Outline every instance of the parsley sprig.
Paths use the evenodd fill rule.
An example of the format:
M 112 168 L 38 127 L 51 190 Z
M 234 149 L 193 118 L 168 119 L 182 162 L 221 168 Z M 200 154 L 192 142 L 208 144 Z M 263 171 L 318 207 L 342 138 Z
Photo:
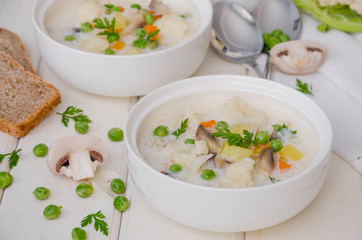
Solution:
M 312 90 L 312 86 L 310 86 L 310 89 L 307 83 L 303 83 L 301 80 L 297 79 L 296 80 L 297 84 L 296 82 L 298 88 L 295 89 L 305 94 L 309 94 L 313 96 Z
M 272 125 L 274 133 L 275 132 L 282 132 L 283 134 L 283 130 L 289 130 L 290 133 L 294 135 L 298 134 L 297 133 L 297 130 L 293 130 L 289 129 L 287 125 L 284 122 L 283 125 L 278 124 L 274 124 Z
M 215 133 L 212 133 L 212 135 L 216 137 L 220 137 L 228 140 L 228 144 L 231 146 L 233 145 L 241 147 L 248 148 L 251 144 L 255 145 L 257 142 L 256 140 L 252 140 L 254 133 L 250 132 L 246 130 L 243 130 L 243 135 L 245 136 L 241 136 L 241 134 L 229 132 L 231 131 L 227 128 L 222 131 L 219 131 Z
M 105 218 L 104 214 L 100 211 L 98 211 L 98 212 L 94 214 L 90 214 L 84 218 L 81 222 L 81 226 L 84 227 L 92 223 L 92 219 L 94 219 L 94 227 L 97 232 L 99 230 L 107 237 L 109 232 L 108 225 L 105 221 L 101 220 Z
M 67 127 L 70 120 L 71 119 L 72 119 L 76 122 L 79 121 L 83 121 L 89 123 L 92 121 L 85 115 L 81 113 L 84 111 L 80 109 L 73 106 L 68 106 L 66 110 L 62 113 L 57 112 L 56 114 L 61 115 L 62 117 L 62 123 Z
M 181 134 L 185 132 L 188 126 L 188 118 L 185 119 L 185 120 L 181 122 L 180 127 L 181 128 L 179 128 L 172 133 L 172 135 L 175 135 L 177 140 L 178 138 Z
M 7 156 L 9 156 L 9 168 L 11 169 L 17 165 L 19 158 L 20 158 L 18 154 L 22 149 L 17 149 L 19 150 L 15 150 L 10 153 L 4 154 L 0 154 L 0 163 L 1 163 L 3 159 Z
M 115 26 L 116 20 L 117 19 L 113 18 L 110 23 L 108 19 L 104 17 L 103 20 L 101 18 L 97 18 L 93 20 L 93 23 L 95 23 L 94 28 L 101 29 L 105 29 L 107 30 L 98 33 L 97 35 L 103 35 L 107 36 L 107 40 L 112 43 L 113 42 L 120 39 L 119 33 L 115 32 Z

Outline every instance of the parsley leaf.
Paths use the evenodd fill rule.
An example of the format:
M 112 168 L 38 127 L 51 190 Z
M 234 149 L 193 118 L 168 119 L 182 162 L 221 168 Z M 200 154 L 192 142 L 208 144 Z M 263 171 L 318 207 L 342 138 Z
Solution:
M 105 218 L 104 214 L 100 211 L 98 211 L 98 212 L 94 214 L 90 214 L 84 218 L 81 222 L 81 226 L 84 227 L 92 223 L 92 219 L 94 219 L 94 227 L 96 231 L 100 230 L 105 236 L 108 236 L 109 231 L 108 226 L 106 222 L 101 219 L 103 219 Z
M 258 142 L 256 140 L 252 140 L 252 138 L 254 135 L 255 134 L 246 130 L 243 130 L 243 133 L 244 137 L 237 133 L 234 133 L 230 132 L 230 130 L 226 128 L 222 131 L 219 131 L 215 133 L 212 133 L 211 135 L 216 137 L 220 137 L 224 139 L 227 139 L 230 146 L 234 145 L 237 146 L 247 148 L 252 144 L 254 145 Z
M 269 176 L 268 176 L 272 183 L 280 182 L 279 181 L 279 180 L 273 177 Z
M 180 127 L 180 128 L 173 132 L 172 135 L 175 135 L 177 140 L 179 136 L 186 131 L 186 129 L 188 126 L 188 118 L 185 119 L 185 120 L 181 122 Z
M 61 115 L 62 117 L 62 123 L 67 127 L 70 120 L 71 119 L 72 119 L 76 122 L 79 121 L 83 121 L 89 123 L 92 121 L 85 115 L 84 114 L 80 114 L 84 111 L 80 109 L 73 106 L 68 106 L 66 110 L 62 113 L 57 112 L 56 114 Z
M 298 79 L 296 79 L 297 83 L 297 87 L 299 87 L 295 89 L 305 94 L 309 94 L 313 96 L 312 89 L 312 85 L 309 90 L 309 87 L 307 83 L 303 83 Z
M 116 20 L 115 16 L 111 21 L 111 24 L 108 19 L 104 17 L 103 20 L 103 22 L 101 18 L 97 18 L 93 20 L 93 23 L 95 23 L 94 28 L 103 29 L 108 29 L 104 31 L 96 34 L 99 35 L 103 35 L 107 36 L 107 40 L 110 42 L 115 42 L 113 41 L 119 40 L 120 37 L 118 33 L 116 32 L 115 31 L 115 26 Z
M 9 156 L 9 168 L 11 169 L 16 166 L 20 157 L 19 158 L 18 153 L 23 149 L 18 149 L 20 150 L 15 150 L 10 153 L 4 154 L 0 154 L 0 164 L 2 160 L 7 156 Z

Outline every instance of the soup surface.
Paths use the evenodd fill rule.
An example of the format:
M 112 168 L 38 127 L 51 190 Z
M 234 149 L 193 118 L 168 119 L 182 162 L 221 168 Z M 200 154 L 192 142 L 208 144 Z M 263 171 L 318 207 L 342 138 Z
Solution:
M 318 139 L 312 127 L 300 114 L 272 99 L 265 99 L 261 96 L 249 96 L 217 97 L 211 98 L 210 94 L 205 98 L 201 96 L 197 99 L 191 97 L 182 101 L 169 102 L 167 106 L 154 111 L 146 117 L 147 122 L 141 124 L 138 135 L 138 146 L 140 153 L 148 164 L 158 171 L 179 180 L 199 185 L 223 188 L 242 188 L 260 186 L 276 183 L 288 179 L 301 173 L 311 164 L 318 151 Z
M 65 0 L 61 1 L 55 1 L 49 8 L 46 14 L 44 22 L 46 30 L 53 39 L 67 46 L 84 51 L 89 52 L 111 55 L 132 55 L 145 53 L 162 50 L 179 44 L 186 41 L 196 33 L 200 24 L 200 16 L 195 6 L 188 0 L 80 0 L 76 1 L 70 0 Z

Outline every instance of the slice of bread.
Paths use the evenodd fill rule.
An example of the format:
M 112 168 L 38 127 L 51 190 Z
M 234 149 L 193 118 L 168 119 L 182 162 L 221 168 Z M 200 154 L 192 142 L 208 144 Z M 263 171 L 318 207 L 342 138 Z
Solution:
M 2 28 L 0 28 L 0 51 L 4 52 L 10 56 L 23 66 L 26 70 L 36 74 L 36 72 L 30 60 L 27 49 L 21 39 L 14 33 L 6 29 Z
M 16 61 L 8 55 L 0 51 L 0 130 L 15 137 L 23 137 L 43 119 L 47 115 L 51 112 L 52 108 L 56 106 L 60 103 L 61 99 L 59 91 L 52 85 L 44 81 L 36 75 L 26 70 Z

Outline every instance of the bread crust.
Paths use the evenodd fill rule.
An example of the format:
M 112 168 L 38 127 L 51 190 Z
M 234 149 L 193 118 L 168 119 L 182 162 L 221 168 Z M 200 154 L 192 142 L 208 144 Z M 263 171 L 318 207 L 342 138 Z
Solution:
M 24 69 L 24 67 L 8 55 L 0 51 L 0 64 L 2 65 L 0 68 L 0 86 L 5 86 L 0 88 L 0 130 L 15 137 L 23 137 L 28 134 L 31 129 L 38 125 L 41 120 L 51 112 L 53 108 L 61 102 L 61 97 L 59 91 L 51 84 L 46 82 L 36 75 Z M 17 88 L 21 85 L 23 91 L 32 91 L 35 85 L 41 89 L 40 91 L 46 91 L 50 96 L 43 97 L 43 99 L 26 99 L 30 102 L 36 102 L 39 106 L 30 113 L 25 111 L 19 112 L 25 109 L 13 109 L 6 106 L 13 104 L 17 99 L 14 100 L 9 94 L 6 90 L 6 85 Z M 22 119 L 11 118 L 11 114 L 18 115 L 20 112 Z M 5 112 L 10 115 L 4 115 Z M 23 98 L 27 96 L 25 93 Z

